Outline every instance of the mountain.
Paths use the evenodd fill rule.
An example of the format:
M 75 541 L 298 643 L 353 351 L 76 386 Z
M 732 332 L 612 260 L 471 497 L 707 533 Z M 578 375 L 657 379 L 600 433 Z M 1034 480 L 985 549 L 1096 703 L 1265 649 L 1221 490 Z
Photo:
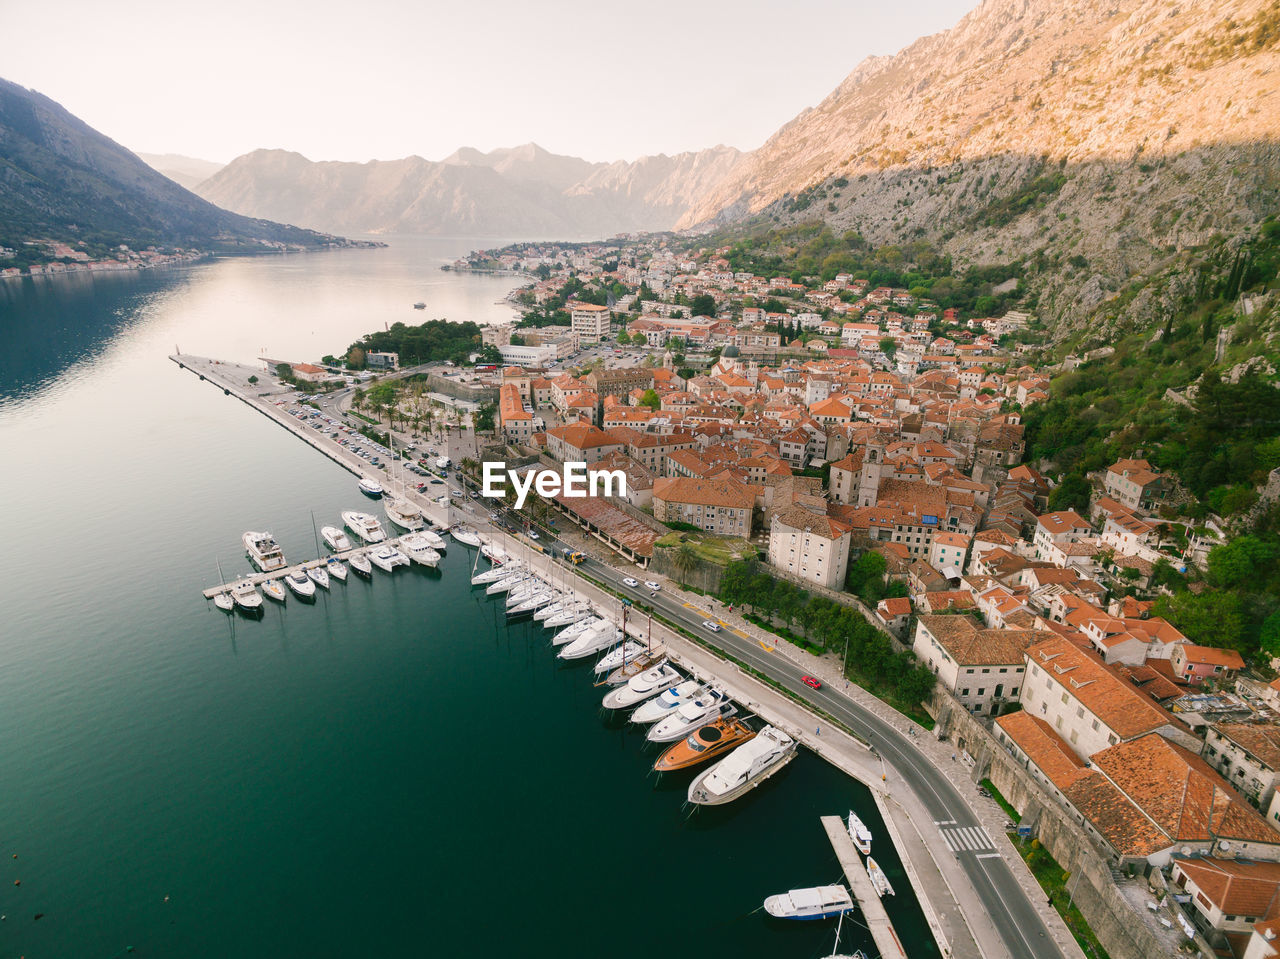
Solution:
M 25 251 L 28 241 L 59 241 L 99 255 L 122 243 L 137 249 L 152 244 L 210 251 L 253 251 L 285 246 L 312 248 L 336 243 L 333 237 L 227 212 L 188 191 L 145 164 L 137 156 L 84 123 L 48 97 L 0 79 L 0 246 Z
M 597 163 L 551 153 L 533 143 L 486 153 L 464 147 L 438 163 L 415 156 L 397 160 L 362 163 L 315 161 L 284 150 L 259 150 L 237 158 L 196 188 L 205 199 L 242 213 L 334 231 L 577 237 L 669 229 L 698 197 L 726 175 L 743 154 L 723 146 L 697 152 L 646 157 L 633 162 Z
M 1186 253 L 1220 236 L 1238 244 L 1280 201 L 1280 4 L 1273 0 L 1203 0 L 1175 5 L 1151 0 L 986 0 L 951 29 L 919 40 L 894 56 L 868 58 L 820 104 L 799 114 L 694 203 L 677 226 L 770 228 L 820 220 L 838 236 L 854 230 L 873 245 L 930 243 L 951 256 L 958 266 L 1021 262 L 1038 312 L 1057 330 L 1136 325 L 1156 320 L 1185 300 Z
M 159 154 L 137 153 L 138 157 L 154 169 L 189 190 L 221 169 L 226 164 L 175 154 Z

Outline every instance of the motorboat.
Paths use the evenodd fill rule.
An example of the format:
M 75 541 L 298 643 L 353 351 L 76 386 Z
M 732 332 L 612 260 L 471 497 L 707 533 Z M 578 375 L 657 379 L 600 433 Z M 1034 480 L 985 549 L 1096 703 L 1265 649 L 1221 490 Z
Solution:
M 871 851 L 872 833 L 851 809 L 847 817 L 847 828 L 850 838 L 864 856 L 869 856 Z
M 392 573 L 397 566 L 407 566 L 411 564 L 409 558 L 395 547 L 388 545 L 382 545 L 369 552 L 369 559 L 374 565 L 385 572 Z
M 867 871 L 874 889 L 879 897 L 882 898 L 887 895 L 895 895 L 895 892 L 886 874 L 873 857 L 867 856 L 866 861 Z
M 372 577 L 372 567 L 366 551 L 357 551 L 350 554 L 347 558 L 352 570 L 358 575 L 367 579 Z
M 685 703 L 693 701 L 697 696 L 706 692 L 709 688 L 695 679 L 689 679 L 664 691 L 659 696 L 650 699 L 632 713 L 630 719 L 634 723 L 643 724 L 654 723 L 664 718 Z
M 393 524 L 402 529 L 412 532 L 422 530 L 426 524 L 421 508 L 406 498 L 392 495 L 383 498 L 383 505 L 389 519 Z
M 544 627 L 551 629 L 559 629 L 577 624 L 595 616 L 594 610 L 590 603 L 584 602 L 549 616 L 543 622 Z
M 342 517 L 345 525 L 354 532 L 361 541 L 367 544 L 373 544 L 382 542 L 386 539 L 386 535 L 378 519 L 372 515 L 356 511 L 344 511 Z
M 256 567 L 263 572 L 270 572 L 285 568 L 287 564 L 281 548 L 274 539 L 271 533 L 265 532 L 248 531 L 243 534 L 242 540 L 249 557 Z
M 278 602 L 284 603 L 287 597 L 287 593 L 282 583 L 276 579 L 270 579 L 260 584 L 263 593 L 266 597 Z
M 682 680 L 682 675 L 667 663 L 663 662 L 631 678 L 626 684 L 612 690 L 604 696 L 602 706 L 607 709 L 621 709 L 633 707 L 675 685 Z
M 646 649 L 644 644 L 631 640 L 627 640 L 600 658 L 593 666 L 594 672 L 598 674 L 608 673 L 645 653 Z
M 726 756 L 699 776 L 690 785 L 687 798 L 692 804 L 715 805 L 730 802 L 754 788 L 781 769 L 796 755 L 798 743 L 784 732 L 772 726 L 766 726 L 751 740 L 735 748 Z
M 401 537 L 399 541 L 399 548 L 415 563 L 433 569 L 437 567 L 441 558 L 439 553 L 432 547 L 420 532 L 414 532 Z
M 624 685 L 633 678 L 655 666 L 660 665 L 666 661 L 665 647 L 660 644 L 642 654 L 610 673 L 604 680 L 605 684 L 613 687 Z
M 612 646 L 622 639 L 622 631 L 611 622 L 602 620 L 602 624 L 592 629 L 588 629 L 571 643 L 562 648 L 558 655 L 559 659 L 569 661 L 585 658 Z
M 473 548 L 481 548 L 482 542 L 478 534 L 473 530 L 463 527 L 455 527 L 450 531 L 452 536 L 456 541 Z
M 786 893 L 769 896 L 764 901 L 764 909 L 771 917 L 782 919 L 809 920 L 834 918 L 852 910 L 856 907 L 847 886 L 840 884 L 790 890 Z
M 655 763 L 654 770 L 658 772 L 669 772 L 691 767 L 721 756 L 730 750 L 754 737 L 757 733 L 740 718 L 731 717 L 711 722 L 693 731 L 688 737 L 665 750 Z
M 328 547 L 335 552 L 344 552 L 351 549 L 353 544 L 348 536 L 342 529 L 331 526 L 323 526 L 320 531 L 320 535 Z
M 521 569 L 519 561 L 513 560 L 503 566 L 491 568 L 472 576 L 470 583 L 474 586 L 491 584 L 512 575 Z
M 225 591 L 214 594 L 213 599 L 216 607 L 228 613 L 233 611 L 235 606 L 235 602 L 230 592 Z
M 318 565 L 306 568 L 306 575 L 319 587 L 326 590 L 330 589 L 330 579 L 325 565 Z
M 437 531 L 424 526 L 422 529 L 416 531 L 425 539 L 430 547 L 440 553 L 444 553 L 447 549 L 447 542 Z
M 377 499 L 382 497 L 385 491 L 381 484 L 375 480 L 369 477 L 362 477 L 358 483 L 359 490 L 367 496 Z
M 346 567 L 341 560 L 336 557 L 331 557 L 326 564 L 327 571 L 330 577 L 341 581 L 345 581 L 347 577 L 347 571 Z
M 659 743 L 681 740 L 701 726 L 714 721 L 736 715 L 737 710 L 725 692 L 713 690 L 706 695 L 683 705 L 651 727 L 646 736 L 647 741 Z
M 236 606 L 247 612 L 254 612 L 260 609 L 263 603 L 262 597 L 249 579 L 242 579 L 233 584 L 230 588 L 231 595 Z
M 301 598 L 311 598 L 315 596 L 316 590 L 315 584 L 302 569 L 295 569 L 284 577 L 285 585 L 292 591 Z

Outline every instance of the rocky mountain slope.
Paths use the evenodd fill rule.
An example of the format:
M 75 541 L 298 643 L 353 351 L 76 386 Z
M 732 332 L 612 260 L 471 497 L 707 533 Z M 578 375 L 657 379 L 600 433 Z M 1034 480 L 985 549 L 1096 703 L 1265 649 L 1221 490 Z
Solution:
M 570 237 L 593 237 L 628 231 L 669 229 L 698 197 L 726 175 L 742 154 L 724 146 L 694 153 L 645 157 L 633 162 L 597 163 L 550 153 L 533 144 L 484 153 L 465 147 L 439 163 L 417 157 L 365 163 L 314 162 L 296 153 L 279 150 L 261 150 L 239 157 L 197 188 L 210 201 L 244 213 L 334 231 Z
M 153 244 L 208 250 L 251 250 L 275 243 L 311 248 L 328 244 L 335 238 L 228 212 L 185 190 L 144 163 L 138 157 L 83 122 L 48 97 L 0 79 L 0 246 L 22 250 L 30 240 L 90 245 L 96 253 L 124 242 L 136 248 Z
M 1275 208 L 1280 192 L 1280 4 L 1273 0 L 1196 0 L 1175 5 L 1151 0 L 986 0 L 951 30 L 919 40 L 895 56 L 867 59 L 820 105 L 802 113 L 746 158 L 681 219 L 682 227 L 756 219 L 757 226 L 823 219 L 837 232 L 855 230 L 875 245 L 925 240 L 941 246 L 961 265 L 1025 260 L 1037 276 L 1038 309 L 1061 327 L 1079 326 L 1132 282 L 1166 269 L 1180 252 L 1219 236 L 1243 235 Z M 1178 299 L 1152 299 L 1149 320 Z
M 175 154 L 158 154 L 138 153 L 139 158 L 150 166 L 190 191 L 197 185 L 220 170 L 226 164 Z

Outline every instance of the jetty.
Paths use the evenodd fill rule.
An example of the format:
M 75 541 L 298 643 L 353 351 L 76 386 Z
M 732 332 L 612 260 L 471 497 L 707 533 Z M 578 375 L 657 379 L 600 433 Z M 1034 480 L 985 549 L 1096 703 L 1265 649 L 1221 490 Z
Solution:
M 841 865 L 849 881 L 851 893 L 861 908 L 866 925 L 872 935 L 881 959 L 906 959 L 906 953 L 895 931 L 884 907 L 871 882 L 870 877 L 856 848 L 849 836 L 845 822 L 839 816 L 822 816 L 821 821 Z

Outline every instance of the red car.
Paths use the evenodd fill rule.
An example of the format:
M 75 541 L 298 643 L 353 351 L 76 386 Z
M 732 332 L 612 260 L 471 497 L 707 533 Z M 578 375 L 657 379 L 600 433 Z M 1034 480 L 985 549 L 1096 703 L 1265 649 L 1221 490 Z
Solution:
M 802 677 L 802 682 L 808 686 L 816 690 L 822 687 L 821 681 L 811 676 L 806 675 Z

